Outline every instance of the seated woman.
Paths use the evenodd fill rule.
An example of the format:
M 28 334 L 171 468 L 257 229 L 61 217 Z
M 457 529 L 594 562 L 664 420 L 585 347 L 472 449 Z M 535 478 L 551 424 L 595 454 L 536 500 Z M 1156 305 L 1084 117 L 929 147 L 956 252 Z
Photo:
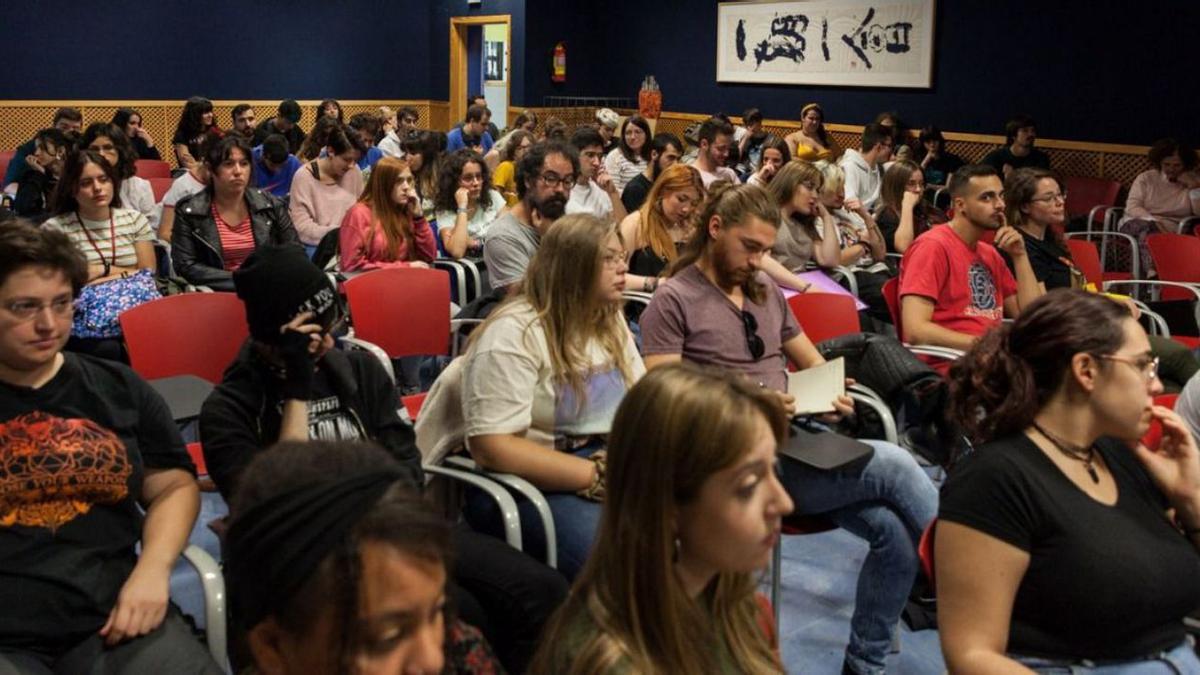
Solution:
M 0 605 L 0 672 L 8 674 L 73 673 L 222 673 L 168 597 L 171 572 L 187 542 L 199 508 L 195 470 L 164 400 L 128 367 L 62 351 L 72 328 L 73 304 L 89 275 L 89 266 L 66 235 L 27 224 L 9 223 L 0 229 L 0 419 L 0 442 L 4 458 L 4 480 L 0 482 Z M 75 184 L 78 163 L 69 172 Z
M 521 292 L 510 297 L 474 332 L 462 368 L 462 398 L 467 446 L 472 456 L 483 468 L 520 475 L 544 491 L 554 515 L 559 571 L 572 580 L 585 562 L 595 532 L 604 486 L 603 438 L 608 434 L 616 408 L 630 386 L 644 373 L 644 367 L 621 311 L 627 259 L 614 228 L 587 214 L 564 215 L 546 232 L 525 276 Z M 499 531 L 499 522 L 492 503 L 481 494 L 470 494 L 464 511 L 469 523 L 480 531 Z M 522 531 L 526 538 L 524 550 L 538 557 L 545 540 L 529 502 L 522 502 Z
M 317 118 L 312 129 L 301 144 L 295 155 L 300 161 L 305 162 L 317 159 L 328 145 L 329 138 L 333 131 L 343 127 L 334 116 L 322 115 Z
M 205 160 L 209 182 L 205 190 L 182 199 L 177 204 L 171 243 L 175 271 L 191 284 L 208 286 L 217 291 L 234 291 L 232 274 L 256 248 L 264 244 L 297 243 L 298 237 L 287 210 L 281 200 L 251 186 L 253 167 L 250 147 L 244 137 L 231 135 L 209 146 Z
M 416 189 L 421 202 L 423 214 L 426 220 L 432 222 L 435 217 L 435 199 L 437 195 L 439 171 L 439 159 L 445 143 L 445 135 L 438 132 L 422 130 L 412 133 L 404 138 L 401 144 L 404 155 L 416 180 Z
M 841 252 L 835 219 L 830 215 L 819 198 L 823 184 L 823 175 L 813 164 L 802 160 L 792 160 L 777 173 L 766 189 L 779 208 L 783 219 L 770 255 L 763 257 L 761 267 L 776 283 L 798 291 L 805 291 L 809 285 L 796 277 L 795 273 L 804 272 L 810 261 L 821 267 L 830 268 L 840 264 Z
M 519 128 L 509 134 L 509 142 L 504 146 L 504 150 L 499 153 L 499 163 L 496 167 L 492 177 L 494 187 L 498 189 L 504 198 L 508 208 L 516 205 L 519 200 L 517 193 L 515 178 L 515 166 L 535 141 L 534 135 L 528 131 Z
M 334 99 L 325 99 L 320 102 L 315 111 L 318 120 L 324 117 L 329 117 L 334 119 L 339 123 L 345 123 L 344 114 L 340 103 Z
M 187 100 L 172 140 L 173 147 L 179 168 L 190 169 L 203 160 L 203 147 L 206 135 L 224 136 L 216 123 L 211 101 L 203 97 L 192 97 Z
M 678 253 L 691 237 L 694 225 L 692 216 L 701 207 L 705 192 L 699 172 L 692 166 L 676 164 L 665 169 L 654 183 L 642 207 L 624 218 L 619 229 L 624 248 L 629 254 L 629 269 L 625 277 L 626 288 L 636 291 L 653 292 L 668 266 L 678 258 Z
M 142 116 L 137 110 L 127 107 L 122 107 L 117 110 L 110 122 L 123 130 L 131 143 L 138 159 L 161 160 L 161 155 L 151 136 L 145 129 L 142 123 Z
M 840 154 L 840 149 L 833 144 L 823 125 L 824 115 L 822 107 L 816 103 L 810 103 L 803 107 L 800 114 L 801 128 L 785 137 L 790 153 L 793 158 L 811 162 L 822 160 L 835 162 Z
M 918 138 L 918 143 L 914 159 L 918 162 L 924 173 L 925 183 L 929 185 L 947 185 L 950 176 L 966 162 L 960 157 L 945 150 L 945 140 L 941 131 L 935 126 L 929 126 L 922 129 Z
M 612 178 L 617 191 L 623 191 L 626 185 L 636 176 L 646 170 L 650 159 L 650 149 L 651 131 L 648 122 L 639 115 L 635 114 L 625 120 L 619 143 L 605 158 L 605 169 Z
M 291 220 L 310 255 L 328 232 L 339 226 L 346 213 L 356 202 L 363 189 L 362 174 L 356 164 L 363 150 L 358 136 L 337 127 L 329 133 L 323 156 L 309 162 L 294 174 L 288 205 Z
M 1017 320 L 985 335 L 952 369 L 952 409 L 965 430 L 982 445 L 961 460 L 942 489 L 935 545 L 939 629 L 946 662 L 951 672 L 1034 672 L 1198 673 L 1200 665 L 1182 622 L 1200 603 L 1200 454 L 1186 426 L 1172 410 L 1151 404 L 1161 388 L 1144 331 L 1123 305 L 1075 289 L 1045 294 L 1021 312 Z M 1163 426 L 1163 444 L 1153 452 L 1137 442 L 1155 419 Z
M 58 129 L 51 127 L 37 132 L 34 138 L 34 151 L 26 157 L 26 163 L 29 168 L 21 174 L 13 204 L 13 211 L 20 217 L 39 223 L 49 217 L 54 192 L 57 187 L 63 168 L 66 155 L 72 152 L 72 147 L 66 136 Z
M 447 606 L 447 576 L 451 545 L 449 525 L 406 485 L 408 476 L 388 453 L 376 446 L 362 443 L 286 442 L 257 455 L 245 469 L 231 505 L 229 533 L 225 545 L 236 665 L 253 665 L 256 672 L 278 675 L 392 674 L 493 673 L 500 667 L 477 629 L 454 619 L 453 608 Z
M 438 255 L 434 234 L 424 219 L 415 186 L 415 179 L 406 160 L 384 157 L 375 165 L 361 199 L 346 213 L 339 230 L 339 251 L 341 272 L 354 272 L 397 267 L 426 267 Z
M 87 126 L 78 147 L 95 151 L 115 166 L 121 178 L 119 197 L 123 206 L 141 212 L 147 219 L 152 229 L 157 231 L 159 223 L 159 212 L 151 185 L 147 179 L 136 176 L 136 155 L 133 148 L 125 134 L 117 125 L 105 123 L 95 123 Z
M 1038 280 L 1045 290 L 1083 287 L 1086 282 L 1081 271 L 1077 268 L 1061 234 L 1066 220 L 1066 190 L 1058 174 L 1043 168 L 1027 167 L 1012 171 L 1006 180 L 1004 196 L 1007 220 L 1023 237 L 1029 261 Z M 1167 337 L 1148 336 L 1154 355 L 1161 359 L 1159 378 L 1166 391 L 1177 392 L 1200 370 L 1200 363 L 1187 347 Z M 1000 251 L 1011 270 L 1014 264 L 1009 255 Z M 1110 296 L 1123 302 L 1128 300 L 1118 296 Z
M 1135 237 L 1139 244 L 1142 276 L 1152 277 L 1157 275 L 1146 242 L 1154 233 L 1178 233 L 1181 220 L 1200 215 L 1200 174 L 1196 170 L 1198 160 L 1196 151 L 1188 144 L 1172 139 L 1162 139 L 1154 143 L 1149 152 L 1149 161 L 1152 167 L 1135 178 L 1129 190 L 1121 231 Z
M 782 167 L 791 161 L 791 155 L 786 142 L 778 136 L 769 133 L 760 146 L 761 152 L 758 169 L 745 182 L 762 187 L 766 187 Z
M 887 262 L 884 237 L 874 219 L 862 203 L 854 200 L 855 211 L 848 210 L 845 195 L 845 173 L 839 165 L 828 162 L 818 162 L 818 166 L 824 178 L 820 196 L 821 202 L 835 222 L 840 250 L 840 264 L 850 269 L 854 273 L 859 299 L 868 305 L 867 313 L 875 321 L 891 324 L 891 315 L 881 289 L 887 280 L 897 275 L 894 270 Z M 841 280 L 842 285 L 849 288 L 848 282 Z M 876 324 L 875 328 L 887 328 Z
M 945 214 L 924 199 L 925 182 L 924 173 L 916 163 L 906 160 L 893 162 L 884 174 L 880 191 L 880 199 L 874 217 L 882 233 L 889 252 L 904 253 L 914 240 L 933 226 L 947 221 Z
M 787 420 L 775 398 L 745 379 L 684 363 L 656 369 L 634 386 L 617 412 L 609 442 L 605 503 L 593 553 L 547 633 L 531 671 L 535 675 L 566 673 L 783 673 L 767 601 L 756 594 L 756 574 L 766 566 L 780 534 L 781 520 L 794 506 L 777 477 L 776 449 L 787 436 Z
M 507 211 L 506 203 L 502 195 L 492 188 L 489 171 L 483 157 L 474 151 L 464 148 L 441 158 L 436 201 L 436 222 L 444 250 L 448 256 L 458 259 L 467 255 L 480 256 L 486 238 L 488 227 L 498 217 Z

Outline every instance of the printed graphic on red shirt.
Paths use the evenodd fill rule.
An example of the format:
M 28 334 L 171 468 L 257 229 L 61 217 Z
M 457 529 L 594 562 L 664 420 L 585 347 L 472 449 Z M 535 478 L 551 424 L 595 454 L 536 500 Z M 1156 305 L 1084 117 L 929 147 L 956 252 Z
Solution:
M 971 305 L 964 309 L 964 314 L 970 316 L 978 316 L 998 321 L 1002 319 L 1002 308 L 998 306 L 997 300 L 996 285 L 988 268 L 980 261 L 973 261 L 968 269 L 968 286 L 970 290 Z
M 93 505 L 118 503 L 128 496 L 127 482 L 133 470 L 124 443 L 111 431 L 88 419 L 68 419 L 34 411 L 0 424 L 0 527 L 24 526 L 46 528 L 53 531 L 89 511 Z

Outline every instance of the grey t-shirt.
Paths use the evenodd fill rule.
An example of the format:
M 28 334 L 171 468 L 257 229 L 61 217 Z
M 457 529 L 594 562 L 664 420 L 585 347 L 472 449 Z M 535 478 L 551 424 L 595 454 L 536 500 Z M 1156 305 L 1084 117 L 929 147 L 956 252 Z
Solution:
M 686 360 L 705 365 L 714 365 L 745 375 L 767 387 L 782 391 L 787 389 L 786 364 L 782 344 L 801 334 L 801 329 L 776 284 L 760 271 L 756 280 L 766 287 L 766 297 L 761 305 L 745 299 L 742 309 L 754 317 L 765 348 L 762 357 L 756 360 L 751 356 L 742 318 L 738 308 L 693 264 L 660 285 L 641 318 L 643 355 L 679 354 Z
M 506 287 L 522 279 L 530 261 L 540 245 L 540 233 L 532 227 L 522 224 L 512 213 L 506 213 L 490 224 L 487 229 L 488 235 L 484 248 L 484 259 L 492 289 Z

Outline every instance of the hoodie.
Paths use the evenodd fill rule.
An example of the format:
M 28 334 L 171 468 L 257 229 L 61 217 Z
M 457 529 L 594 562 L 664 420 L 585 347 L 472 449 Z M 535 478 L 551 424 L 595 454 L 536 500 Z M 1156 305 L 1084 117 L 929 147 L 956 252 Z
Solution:
M 839 163 L 845 174 L 845 196 L 847 200 L 856 199 L 862 202 L 868 210 L 873 212 L 879 201 L 882 181 L 882 171 L 878 163 L 872 170 L 859 150 L 847 149 Z

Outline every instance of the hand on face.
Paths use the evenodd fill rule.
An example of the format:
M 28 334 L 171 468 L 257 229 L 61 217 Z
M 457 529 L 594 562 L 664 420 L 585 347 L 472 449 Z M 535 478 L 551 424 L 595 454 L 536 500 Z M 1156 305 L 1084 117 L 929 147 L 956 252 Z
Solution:
M 1179 415 L 1169 408 L 1155 405 L 1151 409 L 1151 416 L 1162 425 L 1162 439 L 1157 450 L 1150 450 L 1139 442 L 1135 448 L 1136 455 L 1171 505 L 1179 511 L 1179 519 L 1190 528 L 1200 527 L 1200 504 L 1196 503 L 1200 498 L 1200 452 L 1190 431 Z
M 902 195 L 902 208 L 905 210 L 909 210 L 915 208 L 921 201 L 922 196 L 918 193 L 912 192 L 906 190 Z
M 994 243 L 995 247 L 1003 251 L 1013 258 L 1019 258 L 1026 254 L 1024 239 L 1020 233 L 1014 228 L 1004 223 L 996 232 Z
M 455 199 L 457 207 L 461 209 L 468 208 L 470 192 L 469 188 L 463 187 L 459 187 L 455 192 Z

